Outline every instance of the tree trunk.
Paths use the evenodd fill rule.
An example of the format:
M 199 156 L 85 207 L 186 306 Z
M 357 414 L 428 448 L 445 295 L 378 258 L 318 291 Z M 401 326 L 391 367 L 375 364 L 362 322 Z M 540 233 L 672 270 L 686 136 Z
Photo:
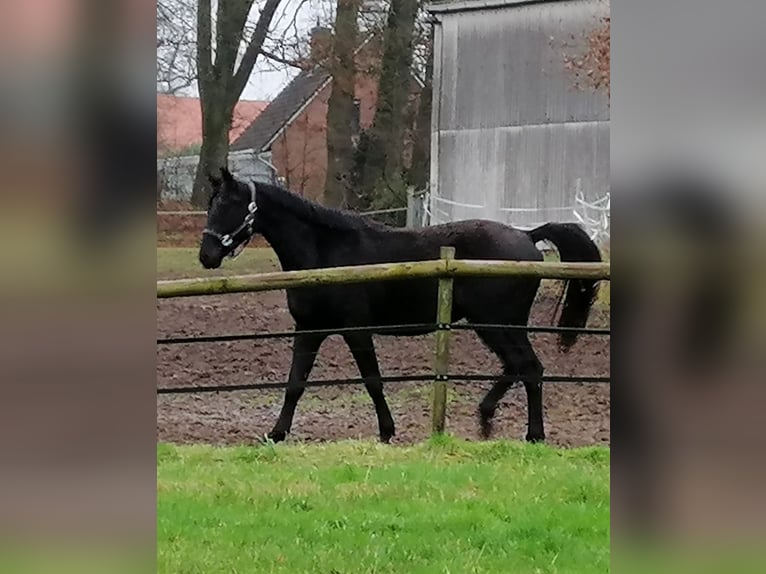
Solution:
M 245 28 L 254 0 L 221 0 L 217 3 L 215 56 L 212 47 L 213 32 L 210 0 L 197 0 L 197 50 L 196 59 L 202 115 L 203 140 L 192 193 L 192 203 L 197 207 L 206 207 L 208 197 L 206 176 L 227 165 L 229 143 L 228 139 L 234 108 L 250 76 L 275 13 L 282 0 L 266 0 L 261 8 L 256 25 L 242 52 Z
M 432 95 L 433 60 L 433 30 L 429 40 L 429 51 L 426 63 L 426 75 L 423 88 L 420 97 L 415 125 L 412 162 L 407 174 L 407 183 L 418 191 L 426 188 L 430 178 L 430 153 L 431 131 Z
M 356 72 L 354 54 L 357 44 L 357 21 L 359 6 L 359 0 L 337 0 L 337 8 L 333 46 L 330 68 L 333 80 L 327 115 L 327 171 L 325 184 L 324 203 L 331 207 L 347 207 L 355 203 L 352 192 L 351 178 L 354 165 L 354 151 L 352 138 L 358 130 L 354 105 Z
M 403 142 L 405 130 L 405 115 L 411 84 L 412 41 L 419 0 L 391 0 L 384 40 L 384 47 L 375 118 L 373 125 L 368 132 L 366 147 L 361 167 L 361 191 L 373 205 L 382 207 L 406 205 L 406 192 L 403 179 Z
M 199 163 L 196 170 L 191 202 L 197 208 L 207 208 L 209 190 L 207 176 L 211 174 L 217 175 L 220 168 L 228 166 L 229 133 L 231 124 L 232 112 L 216 104 L 207 105 L 207 109 L 203 108 L 203 138 L 199 156 Z

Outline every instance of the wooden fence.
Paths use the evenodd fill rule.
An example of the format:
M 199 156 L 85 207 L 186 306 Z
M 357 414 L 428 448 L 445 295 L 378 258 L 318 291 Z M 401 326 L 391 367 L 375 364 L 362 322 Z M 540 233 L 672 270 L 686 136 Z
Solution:
M 368 265 L 221 277 L 157 281 L 157 298 L 169 298 L 254 292 L 335 284 L 345 284 L 421 278 L 438 278 L 438 294 L 437 323 L 432 327 L 436 334 L 433 381 L 433 407 L 432 428 L 434 433 L 442 433 L 445 427 L 448 380 L 456 378 L 448 376 L 451 327 L 453 280 L 458 277 L 489 277 L 534 276 L 543 279 L 579 279 L 610 280 L 610 263 L 589 263 L 465 260 L 454 260 L 454 247 L 443 247 L 439 260 Z M 281 334 L 240 335 L 157 340 L 159 344 L 191 342 L 209 342 L 215 340 L 239 340 L 286 335 Z M 493 325 L 488 327 L 524 329 L 531 331 L 556 331 L 564 328 Z M 238 386 L 237 389 L 281 387 L 282 384 Z M 606 329 L 574 329 L 585 333 L 610 334 Z M 598 383 L 599 377 L 582 377 Z M 374 331 L 376 327 L 363 327 L 359 330 Z M 345 381 L 327 382 L 325 384 L 343 384 Z M 423 377 L 409 377 L 414 381 Z M 195 389 L 184 389 L 186 393 Z

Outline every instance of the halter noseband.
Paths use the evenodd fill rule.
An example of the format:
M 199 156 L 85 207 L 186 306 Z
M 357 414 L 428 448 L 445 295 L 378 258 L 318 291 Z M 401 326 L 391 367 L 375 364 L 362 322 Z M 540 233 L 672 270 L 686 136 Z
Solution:
M 238 256 L 249 242 L 253 235 L 253 225 L 255 218 L 255 212 L 257 211 L 256 198 L 256 190 L 255 185 L 249 181 L 247 182 L 251 195 L 251 200 L 248 205 L 248 212 L 243 221 L 235 230 L 227 234 L 221 234 L 212 229 L 206 228 L 203 231 L 203 235 L 210 235 L 217 238 L 225 248 L 232 245 L 236 236 L 243 230 L 247 229 L 247 235 L 245 239 L 233 248 L 227 257 L 234 258 Z

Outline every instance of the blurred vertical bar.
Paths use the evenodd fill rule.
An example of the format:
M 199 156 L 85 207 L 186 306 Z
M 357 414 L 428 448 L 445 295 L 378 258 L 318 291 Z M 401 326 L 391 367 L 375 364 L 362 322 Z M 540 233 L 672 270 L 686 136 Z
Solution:
M 0 389 L 0 570 L 32 572 L 146 571 L 154 562 L 156 440 L 154 378 L 155 301 L 154 296 L 155 243 L 152 204 L 155 182 L 155 50 L 150 38 L 155 28 L 155 4 L 144 0 L 51 0 L 3 3 L 0 12 L 0 260 Z
M 679 0 L 611 0 L 611 174 L 615 211 L 612 215 L 611 256 L 616 272 L 613 281 L 613 352 L 616 384 L 612 385 L 612 541 L 613 571 L 727 572 L 764 570 L 761 541 L 766 533 L 766 496 L 764 492 L 766 431 L 761 421 L 766 390 L 764 380 L 764 229 L 766 197 L 766 88 L 765 61 L 766 3 L 745 1 Z

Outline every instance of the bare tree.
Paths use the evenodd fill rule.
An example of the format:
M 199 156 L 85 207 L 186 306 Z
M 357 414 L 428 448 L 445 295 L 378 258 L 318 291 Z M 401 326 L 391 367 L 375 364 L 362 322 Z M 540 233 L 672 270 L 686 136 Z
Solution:
M 196 58 L 196 5 L 195 0 L 157 0 L 157 35 L 156 39 L 157 57 L 157 88 L 159 92 L 171 94 L 175 94 L 194 85 L 197 79 Z
M 361 194 L 380 207 L 399 206 L 406 204 L 405 184 L 403 178 L 403 145 L 406 128 L 406 114 L 411 87 L 414 33 L 419 4 L 418 0 L 391 0 L 384 36 L 384 44 L 376 110 L 373 125 L 366 133 L 358 156 L 359 160 L 358 174 Z
M 218 0 L 215 22 L 215 37 L 213 37 L 213 22 L 210 0 L 198 0 L 197 11 L 197 47 L 196 58 L 198 74 L 198 88 L 201 102 L 203 138 L 192 196 L 192 204 L 202 207 L 207 201 L 206 184 L 206 175 L 226 165 L 229 146 L 229 137 L 234 107 L 246 85 L 262 48 L 276 11 L 282 0 L 265 0 L 254 28 L 250 34 L 245 28 L 255 0 Z M 212 47 L 215 39 L 215 51 Z
M 157 90 L 162 93 L 174 94 L 192 87 L 197 80 L 197 0 L 157 0 Z M 259 61 L 259 68 L 263 71 L 283 70 L 287 68 L 305 69 L 308 65 L 308 42 L 299 27 L 299 15 L 305 7 L 318 18 L 328 19 L 327 5 L 333 0 L 287 0 L 283 5 L 285 9 L 274 16 L 272 28 L 280 27 L 281 31 L 269 30 L 259 53 L 265 58 Z M 251 37 L 257 27 L 257 22 L 248 17 L 244 29 L 244 37 Z
M 275 70 L 291 67 L 306 70 L 320 68 L 332 75 L 333 79 L 327 114 L 326 145 L 327 172 L 323 184 L 323 202 L 333 206 L 353 206 L 356 195 L 352 193 L 351 175 L 354 167 L 354 151 L 359 129 L 358 109 L 355 94 L 357 74 L 380 75 L 380 62 L 369 61 L 365 64 L 357 60 L 358 49 L 374 34 L 383 31 L 387 12 L 387 0 L 301 0 L 301 6 L 306 4 L 316 24 L 309 34 L 297 26 L 295 13 L 291 12 L 291 22 L 276 21 L 274 27 L 280 31 L 270 33 L 261 51 L 269 68 Z M 291 189 L 303 192 L 309 179 L 298 177 L 296 169 L 290 168 L 288 180 Z M 297 146 L 290 155 L 293 162 L 297 162 Z M 306 162 L 314 162 L 314 155 L 305 158 Z
M 412 160 L 406 175 L 407 183 L 417 190 L 424 190 L 429 182 L 430 174 L 431 115 L 432 109 L 433 46 L 432 29 L 424 35 L 418 47 L 423 48 L 421 54 L 422 62 L 425 67 L 423 80 L 424 86 L 421 92 L 413 132 L 413 143 Z
M 358 118 L 355 112 L 355 96 L 356 74 L 355 54 L 358 43 L 358 22 L 359 0 L 338 0 L 334 34 L 330 59 L 330 71 L 333 79 L 327 114 L 327 171 L 324 200 L 327 205 L 334 207 L 346 207 L 350 202 L 352 173 L 354 165 L 354 155 L 353 138 L 358 130 Z

